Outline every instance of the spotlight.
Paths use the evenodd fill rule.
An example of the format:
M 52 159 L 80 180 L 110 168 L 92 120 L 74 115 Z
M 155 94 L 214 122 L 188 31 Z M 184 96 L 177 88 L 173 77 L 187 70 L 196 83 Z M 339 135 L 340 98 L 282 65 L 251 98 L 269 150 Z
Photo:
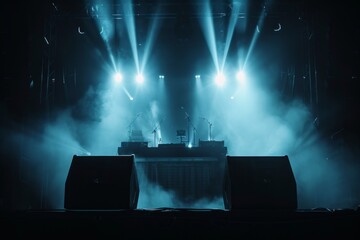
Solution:
M 164 75 L 159 75 L 159 79 L 164 79 Z
M 123 78 L 122 74 L 118 72 L 117 71 L 114 75 L 114 80 L 117 82 L 121 82 Z
M 136 82 L 142 84 L 144 81 L 144 76 L 140 73 L 138 74 L 137 74 L 136 78 Z
M 245 80 L 245 72 L 241 70 L 240 69 L 237 73 L 236 77 L 238 81 L 239 80 L 241 82 Z
M 195 79 L 198 80 L 200 79 L 200 75 L 195 75 Z
M 223 73 L 219 72 L 215 78 L 215 83 L 219 86 L 223 86 L 225 81 L 225 77 Z

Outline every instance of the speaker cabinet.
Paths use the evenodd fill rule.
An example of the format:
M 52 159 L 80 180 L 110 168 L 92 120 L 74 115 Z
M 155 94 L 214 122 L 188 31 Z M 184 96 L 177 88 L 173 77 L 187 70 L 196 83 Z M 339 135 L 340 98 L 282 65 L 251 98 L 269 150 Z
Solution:
M 297 209 L 297 194 L 296 183 L 288 156 L 227 156 L 227 163 L 225 177 L 224 196 L 224 202 L 225 208 L 230 210 L 237 209 L 243 210 L 250 209 L 277 209 L 292 210 Z
M 139 193 L 139 186 L 135 166 L 134 155 L 112 156 L 78 156 L 74 155 L 70 166 L 65 185 L 65 198 L 64 205 L 65 209 L 76 210 L 83 210 L 88 209 L 92 210 L 111 209 L 136 209 Z

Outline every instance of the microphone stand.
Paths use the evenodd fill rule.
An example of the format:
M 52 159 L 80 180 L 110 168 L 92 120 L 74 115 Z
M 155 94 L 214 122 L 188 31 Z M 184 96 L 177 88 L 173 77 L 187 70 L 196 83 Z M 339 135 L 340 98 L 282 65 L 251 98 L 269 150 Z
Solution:
M 212 128 L 212 124 L 208 119 L 204 117 L 203 119 L 207 121 L 209 128 L 209 133 L 208 140 L 211 141 L 212 139 L 212 133 L 211 132 Z
M 190 142 L 190 116 L 185 112 L 188 125 L 188 135 L 187 133 L 188 137 L 188 141 L 187 141 L 189 146 Z
M 152 132 L 154 134 L 153 147 L 157 147 L 156 138 L 157 140 L 156 136 L 156 133 L 158 128 L 160 124 L 159 122 L 155 127 Z
M 184 110 L 184 107 L 181 107 L 182 111 L 183 109 L 186 117 L 184 118 L 187 119 L 188 127 L 188 135 L 187 133 L 188 137 L 188 141 L 187 141 L 189 146 L 190 142 L 190 117 L 188 113 Z
M 131 139 L 132 127 L 135 122 L 137 119 L 138 118 L 139 118 L 141 114 L 139 112 L 130 124 L 129 123 L 128 130 L 129 128 L 128 133 L 129 141 L 131 141 Z
M 156 147 L 157 147 L 157 142 L 156 144 L 157 136 L 156 137 L 157 130 L 160 126 L 160 125 L 164 119 L 163 117 L 155 126 L 152 132 L 154 135 L 154 141 L 153 146 Z M 160 140 L 161 142 L 161 137 Z
M 193 129 L 193 142 L 192 146 L 195 146 L 196 140 L 196 133 L 197 131 L 195 127 L 192 123 L 190 119 L 190 117 L 188 113 L 184 110 L 184 107 L 181 107 L 182 111 L 183 109 L 186 116 L 185 118 L 187 119 L 188 127 L 188 147 L 190 144 L 190 125 Z
M 195 145 L 196 133 L 197 131 L 195 127 L 194 127 L 192 123 L 193 131 L 193 148 Z

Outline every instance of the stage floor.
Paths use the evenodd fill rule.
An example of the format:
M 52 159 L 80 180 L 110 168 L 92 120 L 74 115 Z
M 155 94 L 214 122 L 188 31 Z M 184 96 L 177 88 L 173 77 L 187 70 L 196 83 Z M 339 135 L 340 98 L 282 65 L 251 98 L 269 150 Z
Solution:
M 3 236 L 7 236 L 13 239 L 27 239 L 31 238 L 42 239 L 63 239 L 73 237 L 79 237 L 83 239 L 106 239 L 110 238 L 123 239 L 157 239 L 161 238 L 174 239 L 239 239 L 243 238 L 248 239 L 280 239 L 359 239 L 360 213 L 359 209 L 349 209 L 337 210 L 321 209 L 285 211 L 257 210 L 244 210 L 190 209 L 159 208 L 161 209 L 150 209 L 91 211 L 78 211 L 58 210 L 5 211 L 1 211 L 1 232 Z

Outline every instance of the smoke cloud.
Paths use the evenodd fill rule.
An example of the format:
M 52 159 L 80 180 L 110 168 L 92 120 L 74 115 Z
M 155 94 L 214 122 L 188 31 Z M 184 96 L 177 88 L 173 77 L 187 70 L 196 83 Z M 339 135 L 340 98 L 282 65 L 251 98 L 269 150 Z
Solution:
M 335 148 L 330 141 L 322 139 L 314 123 L 314 118 L 306 106 L 298 99 L 288 103 L 283 103 L 276 94 L 271 94 L 263 89 L 250 87 L 233 98 L 229 94 L 221 95 L 215 93 L 196 99 L 196 111 L 192 115 L 192 119 L 200 119 L 204 116 L 213 123 L 213 140 L 224 140 L 229 155 L 247 156 L 288 155 L 297 184 L 299 208 L 314 208 L 318 207 L 335 208 L 354 208 L 359 202 L 359 166 L 352 161 L 353 157 L 346 148 Z M 12 167 L 14 174 L 12 178 L 14 208 L 50 208 L 61 209 L 64 205 L 65 182 L 73 155 L 117 155 L 117 149 L 123 141 L 127 141 L 130 129 L 140 129 L 144 134 L 144 141 L 152 142 L 153 125 L 161 120 L 161 105 L 151 95 L 138 102 L 131 101 L 120 87 L 107 86 L 98 90 L 91 88 L 76 105 L 57 113 L 54 120 L 41 122 L 2 130 L 7 137 L 4 152 L 16 160 Z M 181 201 L 174 191 L 167 189 L 148 181 L 144 173 L 139 170 L 140 190 L 138 208 L 157 208 L 161 207 L 180 208 L 207 208 L 224 209 L 223 198 L 210 199 L 200 198 L 190 203 Z M 208 139 L 207 121 L 192 122 L 198 129 L 198 138 Z M 166 135 L 167 128 L 161 127 L 161 133 Z M 137 117 L 138 112 L 142 112 L 141 117 Z

